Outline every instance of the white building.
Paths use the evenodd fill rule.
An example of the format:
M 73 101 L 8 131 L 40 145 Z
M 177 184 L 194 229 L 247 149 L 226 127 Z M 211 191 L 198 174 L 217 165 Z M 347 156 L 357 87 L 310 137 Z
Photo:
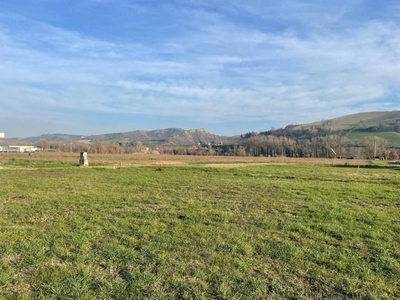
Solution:
M 23 146 L 12 145 L 8 146 L 4 146 L 0 147 L 0 152 L 15 152 L 19 153 L 28 152 L 33 152 L 40 151 L 43 149 L 33 146 Z
M 4 138 L 5 137 L 5 133 L 1 132 L 0 133 L 0 138 Z

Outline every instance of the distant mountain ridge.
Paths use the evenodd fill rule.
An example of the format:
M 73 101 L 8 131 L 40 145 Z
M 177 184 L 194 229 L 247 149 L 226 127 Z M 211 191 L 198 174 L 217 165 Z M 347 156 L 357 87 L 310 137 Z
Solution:
M 11 139 L 15 142 L 21 142 L 36 143 L 42 140 L 53 142 L 61 142 L 84 141 L 93 143 L 100 142 L 127 144 L 134 144 L 140 141 L 145 145 L 165 145 L 188 146 L 192 146 L 200 144 L 217 143 L 230 139 L 229 137 L 221 136 L 210 133 L 204 129 L 198 129 L 186 130 L 178 128 L 167 128 L 148 131 L 143 130 L 95 135 L 86 136 L 62 134 L 45 134 L 38 136 L 19 139 Z
M 241 144 L 241 139 L 237 136 L 233 137 L 221 136 L 210 133 L 204 129 L 196 129 L 186 130 L 179 128 L 169 128 L 146 131 L 141 130 L 85 136 L 79 135 L 57 134 L 44 134 L 39 136 L 17 139 L 7 139 L 3 140 L 13 144 L 24 143 L 34 144 L 40 141 L 66 143 L 76 141 L 80 141 L 88 143 L 106 142 L 107 143 L 117 143 L 123 145 L 133 145 L 142 141 L 143 145 L 154 147 L 163 145 L 168 146 L 195 146 L 199 144 L 213 144 L 224 143 Z M 366 136 L 377 136 L 388 140 L 389 144 L 400 148 L 400 111 L 377 111 L 375 112 L 368 112 L 346 115 L 341 117 L 305 124 L 301 124 L 289 125 L 284 128 L 276 130 L 268 132 L 260 132 L 263 134 L 271 134 L 275 131 L 275 135 L 287 136 L 297 139 L 300 135 L 291 133 L 307 130 L 309 135 L 319 135 L 318 130 L 322 130 L 331 134 L 345 135 L 352 141 L 361 143 Z M 246 138 L 254 134 L 250 132 L 241 136 Z
M 186 130 L 178 128 L 169 128 L 165 129 L 160 129 L 148 131 L 140 130 L 121 133 L 117 133 L 98 135 L 87 137 L 89 139 L 93 142 L 102 141 L 116 143 L 114 142 L 123 143 L 136 143 L 140 141 L 145 144 L 152 144 L 185 146 L 220 142 L 228 139 L 228 137 L 221 136 L 210 133 L 204 129 L 198 129 Z

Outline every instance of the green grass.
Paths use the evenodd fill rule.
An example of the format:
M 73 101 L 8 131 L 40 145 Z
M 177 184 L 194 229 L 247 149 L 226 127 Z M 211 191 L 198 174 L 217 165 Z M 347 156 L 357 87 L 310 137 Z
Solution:
M 376 111 L 374 112 L 370 112 L 358 113 L 344 116 L 328 120 L 324 120 L 307 124 L 297 126 L 297 129 L 303 128 L 320 127 L 324 127 L 329 128 L 334 131 L 341 130 L 349 130 L 361 125 L 362 124 L 365 128 L 377 126 L 382 125 L 385 127 L 392 127 L 400 118 L 400 111 Z
M 400 148 L 400 133 L 394 132 L 387 132 L 389 131 L 383 132 L 368 132 L 356 131 L 352 131 L 348 137 L 352 142 L 362 143 L 364 142 L 366 137 L 372 137 L 376 136 L 383 139 L 387 140 L 388 144 L 389 147 L 393 147 Z
M 104 141 L 107 143 L 121 143 L 126 144 L 124 143 L 129 143 L 129 139 L 127 138 L 122 137 L 118 137 L 116 138 L 111 139 Z
M 381 164 L 368 167 L 300 164 L 276 165 L 206 167 L 199 164 L 184 166 L 165 166 L 161 169 L 155 166 L 115 169 L 102 167 L 78 168 L 68 163 L 53 169 L 45 167 L 12 169 L 12 165 L 0 170 L 0 298 L 11 299 L 285 299 L 400 299 L 400 200 L 399 196 L 400 168 L 386 168 Z

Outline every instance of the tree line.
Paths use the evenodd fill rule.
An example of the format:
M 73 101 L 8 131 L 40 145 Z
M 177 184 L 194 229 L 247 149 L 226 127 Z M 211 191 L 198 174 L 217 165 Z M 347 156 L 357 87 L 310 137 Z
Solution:
M 282 130 L 272 132 L 252 133 L 229 144 L 222 144 L 214 145 L 210 143 L 202 145 L 192 146 L 158 146 L 154 148 L 145 147 L 141 141 L 134 144 L 124 144 L 100 142 L 92 144 L 80 141 L 62 142 L 57 142 L 41 140 L 35 145 L 48 151 L 75 152 L 86 151 L 93 154 L 120 154 L 141 153 L 175 155 L 214 155 L 237 156 L 254 156 L 275 157 L 279 156 L 290 157 L 338 158 L 361 158 L 372 159 L 376 157 L 382 159 L 395 160 L 399 158 L 398 152 L 394 149 L 389 149 L 387 145 L 387 141 L 378 137 L 367 137 L 363 143 L 355 144 L 350 142 L 345 135 L 341 135 L 329 134 L 329 132 L 317 131 L 318 135 L 313 135 L 308 130 L 284 135 Z

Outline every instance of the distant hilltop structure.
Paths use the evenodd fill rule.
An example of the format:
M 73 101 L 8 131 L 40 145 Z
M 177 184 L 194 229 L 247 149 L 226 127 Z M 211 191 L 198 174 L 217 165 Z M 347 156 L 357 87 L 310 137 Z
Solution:
M 5 133 L 1 132 L 0 133 L 0 138 L 5 138 Z

